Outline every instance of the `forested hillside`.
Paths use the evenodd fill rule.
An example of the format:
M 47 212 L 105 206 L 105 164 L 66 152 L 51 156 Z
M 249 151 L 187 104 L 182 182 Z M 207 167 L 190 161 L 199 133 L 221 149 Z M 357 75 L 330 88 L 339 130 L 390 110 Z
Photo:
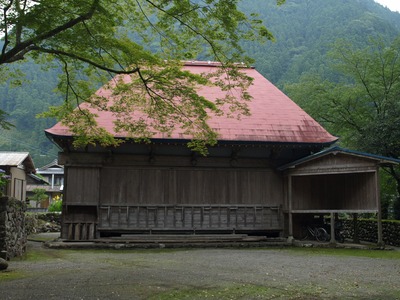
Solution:
M 269 29 L 273 32 L 277 42 L 263 45 L 247 43 L 248 54 L 256 60 L 255 67 L 266 77 L 275 84 L 282 88 L 285 83 L 298 81 L 300 75 L 305 72 L 320 73 L 326 73 L 334 75 L 327 62 L 326 54 L 331 48 L 333 43 L 340 37 L 359 45 L 367 45 L 369 37 L 381 36 L 389 42 L 400 33 L 400 14 L 392 12 L 371 0 L 287 0 L 283 6 L 276 6 L 274 1 L 253 0 L 243 2 L 243 9 L 259 13 Z
M 246 43 L 245 47 L 249 56 L 255 58 L 255 67 L 266 77 L 281 88 L 287 83 L 297 82 L 303 73 L 316 73 L 333 78 L 335 74 L 330 68 L 326 54 L 338 38 L 343 38 L 359 45 L 366 45 L 370 37 L 379 36 L 385 40 L 390 41 L 400 34 L 400 14 L 394 13 L 370 0 L 286 0 L 285 4 L 278 7 L 275 0 L 244 0 L 241 5 L 244 12 L 249 13 L 255 12 L 259 14 L 276 38 L 275 42 L 261 45 L 256 43 Z M 54 120 L 36 118 L 37 114 L 44 111 L 50 105 L 63 102 L 63 96 L 54 92 L 57 81 L 57 70 L 41 70 L 39 66 L 26 62 L 21 66 L 26 82 L 19 86 L 4 85 L 0 86 L 0 108 L 10 113 L 9 121 L 17 127 L 8 131 L 2 130 L 0 137 L 0 150 L 23 151 L 30 151 L 37 166 L 41 166 L 56 158 L 57 149 L 45 136 L 43 130 L 54 124 Z

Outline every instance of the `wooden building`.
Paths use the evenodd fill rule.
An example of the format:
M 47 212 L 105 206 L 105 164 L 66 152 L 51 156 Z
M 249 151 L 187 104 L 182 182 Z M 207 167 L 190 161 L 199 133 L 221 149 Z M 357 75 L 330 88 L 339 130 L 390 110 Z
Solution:
M 36 175 L 32 174 L 28 177 L 27 186 L 27 194 L 28 198 L 34 195 L 34 189 L 43 189 L 48 198 L 40 203 L 40 208 L 37 210 L 47 210 L 51 203 L 55 201 L 62 200 L 62 196 L 64 180 L 64 169 L 62 165 L 59 165 L 57 159 L 44 166 L 40 167 L 36 169 Z M 35 211 L 34 207 L 38 205 L 31 200 L 30 205 L 32 206 L 31 211 Z
M 328 213 L 342 211 L 379 211 L 379 201 L 376 169 L 383 160 L 336 150 L 319 156 L 315 154 L 332 145 L 337 140 L 284 94 L 253 68 L 243 68 L 242 72 L 255 79 L 248 91 L 253 98 L 249 105 L 251 116 L 243 116 L 240 120 L 223 116 L 213 116 L 208 123 L 219 134 L 218 145 L 209 148 L 209 155 L 204 157 L 189 150 L 186 145 L 190 138 L 174 131 L 170 137 L 157 132 L 153 137 L 150 144 L 136 143 L 119 133 L 118 138 L 127 140 L 117 148 L 110 148 L 90 145 L 83 149 L 74 149 L 72 145 L 73 137 L 69 130 L 60 123 L 45 131 L 47 136 L 60 146 L 59 163 L 65 167 L 62 238 L 75 240 L 90 239 L 115 234 L 138 233 L 242 233 L 281 236 L 294 236 L 294 214 L 316 212 Z M 214 71 L 218 64 L 199 62 L 187 62 L 183 68 L 194 73 L 206 73 Z M 109 132 L 113 132 L 113 114 L 103 111 L 96 111 L 100 125 Z M 214 85 L 200 90 L 201 94 L 214 101 L 225 92 Z M 107 87 L 103 87 L 97 94 L 105 94 Z M 341 153 L 333 158 L 328 153 Z
M 0 169 L 4 170 L 6 175 L 10 177 L 8 183 L 1 192 L 1 194 L 15 198 L 18 200 L 25 201 L 26 197 L 26 191 L 27 177 L 28 175 L 36 172 L 32 158 L 28 152 L 18 152 L 0 151 Z
M 298 236 L 298 231 L 305 222 L 309 222 L 311 216 L 329 214 L 334 221 L 334 214 L 344 213 L 349 214 L 376 213 L 378 222 L 378 243 L 382 243 L 381 206 L 379 188 L 379 167 L 400 163 L 400 160 L 335 147 L 331 147 L 318 153 L 303 158 L 280 167 L 279 170 L 284 172 L 287 200 L 286 204 L 288 215 L 288 236 Z M 334 222 L 331 222 L 331 238 L 334 243 Z

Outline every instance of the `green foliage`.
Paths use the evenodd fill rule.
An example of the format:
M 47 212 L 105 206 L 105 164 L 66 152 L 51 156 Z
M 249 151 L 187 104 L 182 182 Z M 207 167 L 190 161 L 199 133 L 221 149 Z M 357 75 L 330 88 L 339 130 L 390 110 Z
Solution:
M 381 199 L 382 215 L 382 219 L 397 219 L 394 215 L 394 206 L 397 199 L 396 181 L 395 181 L 394 177 L 390 175 L 390 174 L 387 170 L 383 169 L 380 172 L 380 191 Z
M 400 92 L 400 36 L 389 43 L 381 39 L 370 40 L 369 47 L 359 48 L 343 40 L 336 42 L 331 56 L 338 74 L 337 80 L 333 81 L 317 75 L 304 75 L 299 83 L 286 85 L 286 89 L 291 97 L 296 101 L 309 113 L 333 133 L 341 137 L 341 143 L 348 147 L 353 147 L 360 150 L 385 156 L 396 158 L 400 158 L 400 122 L 399 118 L 400 108 L 399 96 Z M 387 171 L 392 177 L 397 187 L 396 199 L 400 193 L 400 174 L 398 168 L 390 166 Z M 385 183 L 388 194 L 383 196 L 385 206 L 389 205 L 393 198 L 393 186 L 389 188 L 389 182 L 387 178 Z M 395 210 L 400 210 L 399 200 L 395 200 L 392 204 Z M 396 216 L 400 218 L 400 213 L 394 212 Z
M 248 80 L 237 72 L 230 72 L 236 67 L 235 62 L 251 63 L 250 59 L 245 56 L 240 41 L 245 40 L 270 40 L 274 38 L 254 13 L 247 16 L 237 8 L 238 0 L 179 1 L 121 1 L 93 0 L 85 2 L 78 0 L 43 0 L 32 5 L 17 1 L 2 1 L 3 12 L 0 17 L 0 36 L 5 36 L 0 55 L 0 68 L 30 57 L 37 63 L 62 70 L 57 90 L 65 96 L 64 103 L 60 108 L 52 108 L 46 116 L 55 117 L 71 128 L 71 132 L 78 136 L 77 145 L 99 143 L 103 145 L 116 145 L 112 134 L 99 126 L 95 115 L 89 109 L 73 110 L 79 104 L 86 101 L 89 107 L 94 107 L 117 114 L 118 120 L 114 132 L 125 131 L 134 138 L 147 138 L 154 128 L 168 133 L 176 125 L 195 138 L 213 143 L 211 130 L 205 121 L 210 103 L 198 95 L 194 86 L 210 83 L 201 75 L 193 76 L 180 70 L 179 61 L 192 60 L 201 56 L 206 59 L 221 62 L 226 75 L 243 88 Z M 119 95 L 119 103 L 109 106 L 95 98 L 90 98 L 95 89 L 116 74 L 125 74 L 126 78 L 115 80 L 120 84 L 140 90 L 134 95 L 126 88 L 121 90 L 117 84 L 109 87 Z M 129 115 L 137 109 L 149 114 L 150 125 L 139 120 L 135 122 Z M 24 110 L 12 110 L 14 115 L 25 114 Z M 239 85 L 231 85 L 232 90 Z
M 326 56 L 332 44 L 338 37 L 345 38 L 361 48 L 368 44 L 368 37 L 380 35 L 386 40 L 391 40 L 400 33 L 400 14 L 392 12 L 380 6 L 372 0 L 358 1 L 314 0 L 304 0 L 288 1 L 280 6 L 276 5 L 280 1 L 249 0 L 237 2 L 237 8 L 249 17 L 249 24 L 260 25 L 257 19 L 262 21 L 274 35 L 275 43 L 260 43 L 258 39 L 254 41 L 239 40 L 240 47 L 246 52 L 242 55 L 253 57 L 256 69 L 272 82 L 280 87 L 287 83 L 298 82 L 301 74 L 310 73 L 335 82 L 339 74 L 329 67 L 330 57 Z M 4 119 L 17 127 L 10 130 L 0 130 L 0 150 L 29 151 L 37 165 L 43 165 L 56 156 L 58 149 L 43 135 L 43 130 L 51 127 L 56 122 L 55 118 L 35 118 L 36 115 L 45 111 L 51 106 L 58 106 L 63 104 L 64 99 L 70 99 L 60 111 L 52 110 L 53 116 L 60 118 L 67 114 L 81 101 L 95 90 L 110 78 L 109 74 L 92 69 L 86 70 L 87 66 L 62 55 L 39 53 L 34 54 L 35 61 L 29 57 L 29 52 L 25 59 L 8 64 L 0 64 L 0 77 L 3 82 L 8 81 L 0 86 L 0 110 L 10 113 Z M 164 57 L 175 55 L 175 45 L 169 42 L 160 25 L 166 26 L 166 20 L 161 21 L 159 28 L 143 25 L 144 21 L 155 23 L 157 19 L 155 14 L 147 14 L 151 9 L 146 6 L 147 20 L 141 12 L 131 13 L 137 5 L 126 10 L 116 11 L 121 17 L 115 23 L 127 21 L 123 26 L 110 26 L 112 20 L 108 20 L 98 28 L 93 28 L 107 15 L 114 15 L 116 7 L 126 4 L 115 1 L 109 5 L 108 1 L 100 1 L 102 8 L 96 21 L 80 22 L 80 27 L 58 35 L 57 39 L 49 38 L 48 48 L 65 50 L 72 49 L 74 54 L 85 53 L 85 47 L 89 45 L 86 58 L 92 58 L 98 63 L 104 62 L 109 67 L 119 66 L 118 62 L 111 57 L 109 49 L 129 47 L 126 56 L 117 57 L 121 62 L 139 60 L 140 55 L 146 55 L 145 63 L 158 55 Z M 42 1 L 43 7 L 38 7 L 25 17 L 30 19 L 29 24 L 38 23 L 36 31 L 62 22 L 68 15 L 77 16 L 74 11 L 81 1 L 49 1 Z M 202 49 L 208 43 L 199 39 L 186 40 L 187 34 L 175 38 L 173 42 L 189 47 L 173 58 L 212 60 L 217 59 L 209 54 L 211 49 Z M 92 137 L 81 137 L 83 143 L 95 141 L 98 132 L 89 127 Z M 43 16 L 54 7 L 53 16 L 47 16 L 42 20 L 33 18 L 34 11 Z M 85 80 L 88 87 L 71 85 L 80 79 Z M 144 129 L 143 124 L 137 123 L 135 130 L 139 133 Z M 85 39 L 84 25 L 93 35 Z M 169 34 L 176 29 L 176 34 L 181 26 L 177 25 L 166 32 Z M 58 94 L 54 91 L 58 83 L 57 76 L 63 81 L 58 86 Z M 9 32 L 9 38 L 14 41 L 16 32 Z M 183 8 L 187 1 L 176 1 Z M 244 29 L 249 25 L 244 22 L 239 26 Z M 331 124 L 328 120 L 322 122 L 324 126 Z M 227 7 L 226 17 L 233 8 Z M 203 27 L 207 26 L 208 20 L 204 19 Z M 319 108 L 324 109 L 323 105 L 316 103 Z M 5 45 L 0 40 L 0 49 Z M 65 36 L 65 43 L 55 44 L 61 42 Z M 225 20 L 232 25 L 232 20 Z M 119 34 L 109 39 L 115 33 Z M 131 70 L 121 68 L 117 70 Z
M 6 112 L 0 110 L 0 128 L 8 130 L 12 128 L 13 126 L 14 128 L 14 125 L 7 121 L 6 120 L 6 119 L 8 115 Z
M 0 196 L 4 196 L 2 195 L 6 193 L 6 191 L 5 190 L 9 181 L 10 176 L 5 174 L 5 171 L 2 169 L 0 169 Z
M 32 200 L 36 202 L 36 206 L 40 205 L 38 204 L 48 199 L 48 196 L 46 194 L 46 190 L 41 188 L 36 188 L 31 191 L 35 194 L 27 199 Z
M 243 1 L 240 6 L 246 14 L 254 11 L 258 12 L 261 18 L 270 30 L 274 33 L 275 43 L 260 44 L 249 42 L 244 42 L 247 54 L 255 59 L 255 67 L 272 82 L 280 87 L 287 83 L 298 82 L 300 76 L 305 73 L 320 74 L 331 79 L 335 78 L 336 74 L 330 68 L 329 64 L 330 58 L 326 56 L 333 43 L 339 38 L 344 38 L 359 46 L 366 46 L 370 37 L 382 36 L 386 39 L 391 40 L 400 33 L 400 14 L 392 12 L 380 6 L 372 0 L 359 1 L 315 0 L 305 0 L 287 1 L 284 5 L 277 7 L 272 1 L 258 0 L 252 1 Z
M 393 216 L 395 219 L 400 220 L 400 196 L 398 196 L 393 203 Z
M 62 210 L 62 200 L 60 200 L 52 202 L 48 208 L 48 211 L 51 212 L 61 212 Z
M 398 142 L 400 136 L 398 115 L 400 111 L 400 105 L 398 98 L 400 91 L 400 37 L 389 44 L 381 40 L 371 40 L 369 46 L 365 48 L 356 48 L 350 42 L 338 41 L 331 55 L 334 60 L 334 67 L 338 73 L 338 79 L 334 81 L 315 75 L 305 74 L 298 83 L 286 85 L 286 89 L 291 97 L 335 134 L 340 136 L 343 143 L 348 146 L 358 147 L 358 149 L 396 158 L 400 157 L 400 146 Z

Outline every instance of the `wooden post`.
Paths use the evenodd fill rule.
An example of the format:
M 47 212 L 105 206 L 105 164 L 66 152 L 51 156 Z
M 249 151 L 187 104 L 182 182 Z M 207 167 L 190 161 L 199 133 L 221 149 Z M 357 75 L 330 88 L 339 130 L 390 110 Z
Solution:
M 353 242 L 356 243 L 360 243 L 359 237 L 358 222 L 358 215 L 359 214 L 355 213 L 353 215 Z
M 330 228 L 330 237 L 331 235 L 330 242 L 332 244 L 336 244 L 335 231 L 335 221 L 334 214 L 332 211 L 330 214 L 330 223 L 331 221 Z
M 290 174 L 288 177 L 288 242 L 292 243 L 293 241 L 293 228 L 292 203 L 292 177 Z
M 379 169 L 377 166 L 377 170 L 375 172 L 375 177 L 376 197 L 376 203 L 378 211 L 377 216 L 377 222 L 378 240 L 378 246 L 383 246 L 383 242 L 382 223 L 382 219 L 381 204 L 380 197 L 379 178 Z
M 377 225 L 378 233 L 378 246 L 382 246 L 384 245 L 383 241 L 383 237 L 382 220 L 382 216 L 381 211 L 379 208 L 377 219 L 378 227 Z
M 95 238 L 95 225 L 94 223 L 90 223 L 89 226 L 88 235 L 88 239 L 91 240 Z
M 73 223 L 69 223 L 68 228 L 68 234 L 67 239 L 69 240 L 73 240 L 74 238 Z
M 73 240 L 80 240 L 81 238 L 81 225 L 80 223 L 76 223 L 75 226 L 74 231 L 74 235 Z
M 82 240 L 86 240 L 88 239 L 87 234 L 88 230 L 87 225 L 87 223 L 83 223 L 81 227 L 81 235 L 80 239 Z

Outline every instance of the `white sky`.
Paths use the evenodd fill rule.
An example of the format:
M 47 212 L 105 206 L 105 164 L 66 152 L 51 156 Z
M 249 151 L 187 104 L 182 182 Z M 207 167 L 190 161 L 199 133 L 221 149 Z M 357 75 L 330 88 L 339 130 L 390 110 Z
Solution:
M 400 12 L 400 0 L 373 0 L 378 3 L 379 3 L 384 6 L 385 6 L 391 10 L 394 11 Z

